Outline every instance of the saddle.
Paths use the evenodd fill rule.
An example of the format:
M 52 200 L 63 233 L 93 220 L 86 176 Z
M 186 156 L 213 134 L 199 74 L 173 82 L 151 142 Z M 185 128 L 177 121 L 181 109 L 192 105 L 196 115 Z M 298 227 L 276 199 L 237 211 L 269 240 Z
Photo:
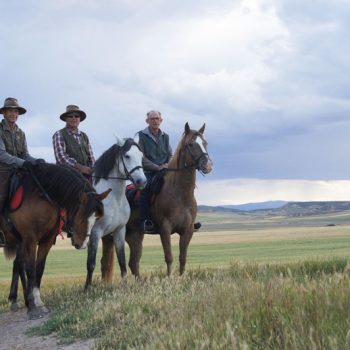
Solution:
M 160 192 L 164 184 L 164 178 L 165 172 L 166 171 L 163 170 L 156 172 L 154 176 L 151 178 L 150 183 L 146 186 L 150 186 L 150 204 L 151 206 L 154 202 L 156 197 Z M 141 194 L 141 190 L 136 189 L 134 185 L 133 184 L 129 184 L 126 188 L 126 196 L 128 200 L 131 207 L 131 208 L 135 208 L 139 207 L 139 202 Z
M 22 181 L 22 177 L 20 173 L 15 172 L 11 177 L 10 179 L 8 193 L 7 207 L 9 211 L 14 211 L 18 209 L 21 205 L 23 201 L 23 197 L 24 189 Z

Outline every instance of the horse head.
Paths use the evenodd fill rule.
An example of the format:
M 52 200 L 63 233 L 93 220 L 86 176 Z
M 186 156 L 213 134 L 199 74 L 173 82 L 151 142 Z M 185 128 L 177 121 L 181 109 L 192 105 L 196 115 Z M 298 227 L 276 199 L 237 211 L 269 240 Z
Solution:
M 121 150 L 120 155 L 119 168 L 119 172 L 123 175 L 133 183 L 137 189 L 142 189 L 146 186 L 147 180 L 143 171 L 142 162 L 143 154 L 138 145 L 138 135 L 135 139 L 129 138 L 122 140 L 117 137 L 117 143 Z
M 68 218 L 69 224 L 70 234 L 73 246 L 77 249 L 85 249 L 88 242 L 91 230 L 96 220 L 100 219 L 104 213 L 104 209 L 103 205 L 102 200 L 106 198 L 111 191 L 111 189 L 109 189 L 104 192 L 100 194 L 91 189 L 91 191 L 82 191 L 80 195 L 79 202 L 76 213 L 72 219 Z
M 183 145 L 185 157 L 185 163 L 188 167 L 193 166 L 202 173 L 207 174 L 212 171 L 212 162 L 208 154 L 207 148 L 208 144 L 204 137 L 205 123 L 198 131 L 194 130 L 191 130 L 188 123 L 186 123 L 185 126 L 183 141 Z

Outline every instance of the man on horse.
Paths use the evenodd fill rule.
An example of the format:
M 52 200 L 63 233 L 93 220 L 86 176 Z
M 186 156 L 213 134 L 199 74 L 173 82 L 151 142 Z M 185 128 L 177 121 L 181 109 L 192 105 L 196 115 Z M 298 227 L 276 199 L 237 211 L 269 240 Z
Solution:
M 53 136 L 53 145 L 56 163 L 70 166 L 76 169 L 86 177 L 89 178 L 93 168 L 95 161 L 88 136 L 78 128 L 81 121 L 85 120 L 86 114 L 84 111 L 80 110 L 78 106 L 74 105 L 68 105 L 66 108 L 66 112 L 60 115 L 60 119 L 66 122 L 66 127 L 58 131 Z
M 17 99 L 9 97 L 5 99 L 4 106 L 0 108 L 0 112 L 4 117 L 0 124 L 0 212 L 2 212 L 5 203 L 8 196 L 8 188 L 10 179 L 13 173 L 14 169 L 22 167 L 30 169 L 35 165 L 45 162 L 43 159 L 38 159 L 31 157 L 28 151 L 25 133 L 20 129 L 16 123 L 18 116 L 26 113 L 26 108 L 20 107 Z M 4 246 L 5 244 L 4 234 L 0 230 L 0 246 Z
M 144 172 L 147 178 L 147 185 L 144 190 L 141 191 L 140 204 L 140 211 L 141 229 L 145 232 L 153 232 L 155 228 L 150 216 L 149 203 L 150 191 L 152 180 L 158 172 L 168 167 L 168 162 L 172 155 L 172 150 L 169 141 L 169 135 L 164 132 L 159 128 L 163 120 L 160 112 L 153 110 L 147 113 L 146 122 L 149 126 L 138 132 L 139 136 L 139 145 L 144 154 L 143 163 Z

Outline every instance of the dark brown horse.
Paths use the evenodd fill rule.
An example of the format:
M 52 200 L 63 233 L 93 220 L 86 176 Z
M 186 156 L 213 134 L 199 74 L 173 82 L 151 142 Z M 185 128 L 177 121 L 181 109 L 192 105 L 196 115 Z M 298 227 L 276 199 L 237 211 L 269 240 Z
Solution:
M 13 309 L 16 309 L 18 278 L 20 276 L 24 290 L 24 297 L 30 319 L 41 318 L 47 311 L 40 297 L 40 285 L 45 266 L 47 254 L 54 243 L 64 221 L 67 230 L 75 248 L 80 249 L 86 246 L 91 228 L 94 222 L 103 215 L 103 207 L 102 200 L 108 195 L 109 191 L 99 195 L 85 179 L 77 172 L 69 168 L 51 164 L 40 164 L 29 173 L 23 171 L 19 174 L 24 191 L 22 204 L 16 209 L 9 208 L 1 218 L 1 228 L 5 234 L 6 244 L 4 249 L 6 257 L 11 257 L 16 254 L 13 271 L 13 277 L 9 299 Z
M 180 266 L 180 274 L 184 274 L 186 262 L 188 246 L 193 235 L 194 223 L 197 212 L 197 206 L 194 194 L 196 175 L 196 169 L 207 175 L 212 169 L 212 163 L 207 152 L 207 143 L 204 137 L 205 124 L 198 131 L 190 129 L 189 125 L 186 122 L 184 133 L 172 158 L 169 163 L 169 167 L 164 177 L 164 184 L 161 191 L 157 196 L 154 203 L 151 208 L 152 219 L 156 226 L 157 232 L 160 236 L 164 252 L 165 261 L 167 265 L 167 275 L 170 276 L 173 261 L 173 257 L 171 247 L 171 234 L 178 233 L 180 236 L 179 246 L 180 250 L 179 260 Z M 139 277 L 139 264 L 142 253 L 142 245 L 144 234 L 140 230 L 139 217 L 139 213 L 138 209 L 133 209 L 127 227 L 126 240 L 130 248 L 130 253 L 129 266 L 134 276 Z M 107 280 L 112 276 L 113 262 L 111 262 L 113 256 L 112 251 L 113 245 L 106 240 L 103 247 L 102 266 L 102 276 Z

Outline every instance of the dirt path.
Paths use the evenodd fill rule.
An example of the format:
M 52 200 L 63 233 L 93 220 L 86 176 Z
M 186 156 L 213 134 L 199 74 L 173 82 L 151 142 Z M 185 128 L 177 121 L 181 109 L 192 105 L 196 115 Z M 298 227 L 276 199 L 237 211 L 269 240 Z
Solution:
M 26 310 L 24 309 L 17 312 L 8 312 L 0 314 L 0 350 L 48 350 L 46 349 L 55 350 L 90 350 L 93 344 L 93 340 L 89 340 L 84 342 L 78 342 L 68 345 L 59 345 L 57 338 L 50 336 L 46 337 L 36 336 L 34 337 L 25 335 L 25 333 L 30 327 L 38 326 L 47 320 L 48 316 L 42 319 L 29 321 L 27 318 Z

